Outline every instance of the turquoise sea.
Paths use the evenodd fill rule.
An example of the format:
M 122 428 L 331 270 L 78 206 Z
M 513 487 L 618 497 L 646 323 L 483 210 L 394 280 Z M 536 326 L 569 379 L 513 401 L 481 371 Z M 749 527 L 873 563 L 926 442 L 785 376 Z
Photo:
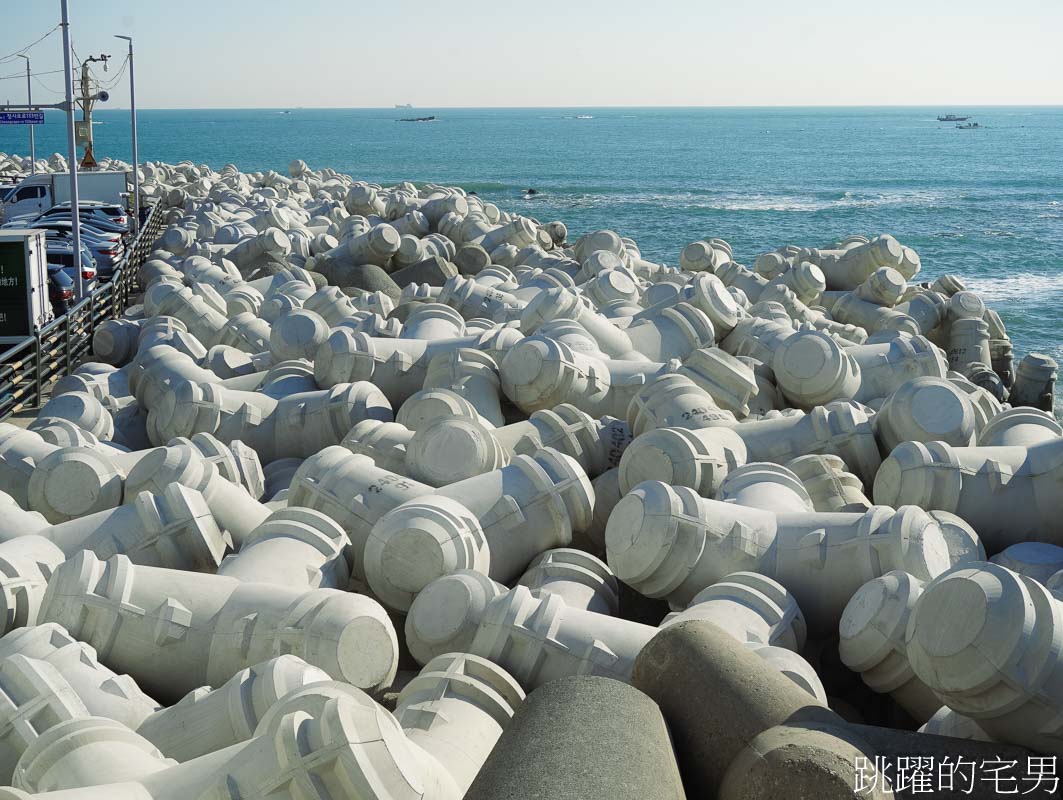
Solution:
M 547 220 L 562 219 L 575 234 L 606 226 L 635 239 L 649 259 L 674 263 L 684 244 L 709 235 L 728 239 L 740 261 L 751 264 L 757 254 L 782 244 L 821 245 L 848 234 L 890 232 L 920 253 L 926 277 L 955 272 L 1001 313 L 1020 355 L 1036 349 L 1063 361 L 1063 107 L 891 108 L 534 109 L 222 110 L 149 110 L 138 113 L 142 160 L 191 160 L 217 168 L 230 161 L 245 170 L 284 169 L 294 157 L 384 184 L 404 180 L 458 184 L 503 206 Z M 130 158 L 128 111 L 102 110 L 94 130 L 97 153 Z M 61 115 L 51 113 L 37 135 L 39 154 L 66 149 Z M 27 152 L 25 128 L 0 127 L 0 151 Z M 969 114 L 985 128 L 963 131 L 934 117 L 947 112 Z M 403 123 L 398 117 L 436 115 L 433 123 Z M 539 191 L 533 200 L 524 198 L 527 187 Z

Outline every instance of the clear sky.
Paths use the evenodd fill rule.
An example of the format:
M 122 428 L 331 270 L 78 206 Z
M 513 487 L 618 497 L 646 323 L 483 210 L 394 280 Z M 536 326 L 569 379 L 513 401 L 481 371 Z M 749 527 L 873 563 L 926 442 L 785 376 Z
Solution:
M 561 0 L 444 2 L 427 0 L 70 0 L 74 48 L 81 57 L 102 52 L 118 56 L 104 79 L 113 78 L 127 44 L 111 37 L 120 32 L 135 36 L 138 104 L 143 108 L 385 107 L 408 102 L 420 107 L 728 105 L 914 105 L 1063 104 L 1063 0 L 894 0 L 888 3 L 859 0 Z M 23 47 L 59 22 L 59 0 L 0 0 L 0 58 Z M 35 73 L 62 67 L 59 31 L 29 51 Z M 34 87 L 38 98 L 59 99 L 45 89 L 62 90 L 60 74 L 42 74 Z M 24 81 L 0 80 L 0 100 L 22 101 Z M 0 79 L 24 68 L 22 59 L 0 61 Z M 126 84 L 121 82 L 108 108 L 126 106 Z

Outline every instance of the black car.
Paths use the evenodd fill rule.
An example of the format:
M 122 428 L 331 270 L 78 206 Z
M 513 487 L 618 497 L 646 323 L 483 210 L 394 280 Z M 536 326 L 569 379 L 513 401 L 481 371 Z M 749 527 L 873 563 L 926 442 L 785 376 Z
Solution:
M 49 297 L 54 315 L 57 318 L 67 313 L 74 303 L 76 285 L 60 264 L 48 264 L 48 283 Z

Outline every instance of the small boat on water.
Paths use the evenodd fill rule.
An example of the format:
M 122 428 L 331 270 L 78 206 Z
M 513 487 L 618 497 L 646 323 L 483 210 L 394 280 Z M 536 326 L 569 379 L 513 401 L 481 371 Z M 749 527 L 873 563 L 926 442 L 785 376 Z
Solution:
M 970 119 L 970 116 L 959 116 L 952 114 L 947 114 L 945 115 L 939 115 L 936 120 L 943 122 L 964 122 Z
M 963 130 L 973 129 L 977 129 L 984 128 L 979 123 L 975 122 L 970 122 L 963 124 L 957 124 L 955 128 Z
M 406 104 L 396 104 L 393 106 L 397 109 L 412 109 L 413 105 L 408 103 Z
M 425 117 L 403 118 L 397 121 L 410 122 L 429 122 L 436 121 L 436 116 L 427 116 Z

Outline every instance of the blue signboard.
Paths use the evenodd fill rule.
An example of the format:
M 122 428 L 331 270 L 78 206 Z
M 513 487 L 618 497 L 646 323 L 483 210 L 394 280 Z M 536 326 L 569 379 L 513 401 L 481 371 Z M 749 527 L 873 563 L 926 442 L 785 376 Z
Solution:
M 44 124 L 44 111 L 0 111 L 0 125 L 35 125 Z

